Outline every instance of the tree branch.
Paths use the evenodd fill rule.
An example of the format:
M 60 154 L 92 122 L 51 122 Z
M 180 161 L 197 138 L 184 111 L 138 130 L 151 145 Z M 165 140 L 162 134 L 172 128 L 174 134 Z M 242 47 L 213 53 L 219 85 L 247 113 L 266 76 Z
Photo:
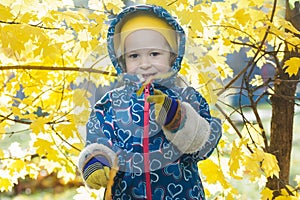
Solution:
M 25 24 L 33 27 L 35 27 L 48 30 L 58 30 L 61 28 L 56 28 L 46 27 L 36 24 L 38 25 L 30 24 Z M 19 25 L 23 23 L 13 21 L 9 22 L 4 21 L 0 20 L 0 23 L 4 24 L 15 25 Z
M 40 66 L 22 65 L 15 65 L 13 66 L 0 66 L 0 70 L 17 70 L 21 69 L 26 70 L 39 70 L 58 71 L 75 71 L 82 72 L 95 73 L 112 76 L 117 76 L 117 74 L 113 72 L 109 72 L 107 71 L 90 68 L 71 67 L 63 67 L 45 66 Z

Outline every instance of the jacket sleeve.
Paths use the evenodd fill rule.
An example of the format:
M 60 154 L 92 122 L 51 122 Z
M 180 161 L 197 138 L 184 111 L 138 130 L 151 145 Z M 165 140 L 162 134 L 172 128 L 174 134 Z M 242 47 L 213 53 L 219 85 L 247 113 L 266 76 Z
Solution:
M 86 163 L 92 158 L 99 155 L 103 156 L 110 162 L 110 166 L 113 166 L 116 158 L 116 150 L 111 141 L 115 138 L 114 133 L 114 128 L 112 123 L 110 123 L 112 119 L 111 116 L 110 102 L 109 93 L 107 93 L 102 99 L 97 102 L 92 112 L 86 125 L 86 142 L 85 147 L 81 152 L 79 156 L 78 163 L 79 170 L 82 171 Z
M 205 159 L 212 153 L 214 149 L 217 145 L 221 136 L 221 132 L 220 125 L 219 121 L 211 117 L 209 107 L 206 101 L 200 94 L 200 93 L 189 87 L 183 91 L 181 98 L 181 103 L 182 115 L 182 120 L 180 127 L 176 132 L 172 132 L 164 129 L 165 134 L 168 140 L 174 144 L 179 150 L 187 156 L 192 158 L 197 161 Z

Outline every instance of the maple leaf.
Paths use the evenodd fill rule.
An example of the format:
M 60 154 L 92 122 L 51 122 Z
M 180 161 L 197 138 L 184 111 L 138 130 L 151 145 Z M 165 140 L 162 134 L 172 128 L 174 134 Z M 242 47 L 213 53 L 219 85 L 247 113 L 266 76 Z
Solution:
M 228 188 L 230 187 L 229 184 L 225 178 L 223 173 L 219 166 L 215 164 L 212 160 L 208 159 L 207 160 L 199 162 L 198 165 L 198 166 L 201 170 L 201 171 L 206 178 L 207 183 L 212 184 L 216 184 L 218 181 L 224 188 Z
M 41 157 L 46 155 L 47 159 L 51 160 L 56 161 L 57 157 L 58 159 L 58 154 L 57 150 L 54 149 L 54 144 L 51 142 L 43 139 L 37 138 L 33 145 L 33 147 L 36 148 L 37 155 L 38 153 Z
M 13 184 L 10 178 L 1 178 L 0 176 L 0 190 L 1 192 L 10 190 L 12 188 Z
M 19 173 L 24 169 L 26 169 L 26 163 L 22 160 L 15 160 L 10 166 L 10 174 L 12 177 L 14 173 Z
M 8 20 L 13 20 L 13 16 L 14 17 L 12 13 L 11 14 L 11 10 L 10 8 L 0 4 L 0 12 L 1 20 L 5 21 Z
M 74 124 L 59 124 L 56 128 L 56 130 L 64 135 L 66 139 L 74 137 L 76 130 L 76 128 Z
M 234 16 L 239 23 L 243 26 L 245 26 L 249 21 L 250 20 L 250 16 L 248 12 L 244 9 L 240 9 L 237 11 L 236 12 Z
M 241 162 L 244 158 L 245 157 L 244 153 L 241 149 L 241 147 L 243 144 L 244 146 L 246 141 L 241 140 L 237 145 L 236 142 L 233 142 L 232 147 L 232 149 L 229 162 L 230 175 L 236 179 L 242 179 L 242 177 L 239 173 L 238 175 L 239 170 L 241 167 Z
M 278 162 L 275 156 L 269 153 L 264 153 L 264 159 L 262 163 L 262 168 L 264 171 L 267 177 L 271 177 L 271 178 L 275 175 L 277 177 L 279 177 L 279 173 L 280 169 L 278 165 Z
M 273 191 L 268 188 L 264 188 L 261 192 L 262 197 L 261 200 L 268 200 L 273 199 Z
M 293 57 L 289 59 L 284 62 L 284 67 L 286 70 L 286 72 L 290 75 L 288 76 L 297 75 L 300 67 L 300 58 L 298 57 Z
M 33 133 L 37 134 L 45 132 L 45 124 L 49 122 L 49 119 L 48 119 L 44 117 L 38 117 L 37 119 L 30 124 L 30 128 L 31 128 Z

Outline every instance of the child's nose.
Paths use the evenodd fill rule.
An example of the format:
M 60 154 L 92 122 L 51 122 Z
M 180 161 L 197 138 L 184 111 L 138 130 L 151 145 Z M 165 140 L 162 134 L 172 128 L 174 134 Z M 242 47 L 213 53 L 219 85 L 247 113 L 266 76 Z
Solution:
M 142 56 L 140 62 L 140 67 L 144 69 L 146 69 L 152 66 L 151 65 L 149 58 L 146 56 Z

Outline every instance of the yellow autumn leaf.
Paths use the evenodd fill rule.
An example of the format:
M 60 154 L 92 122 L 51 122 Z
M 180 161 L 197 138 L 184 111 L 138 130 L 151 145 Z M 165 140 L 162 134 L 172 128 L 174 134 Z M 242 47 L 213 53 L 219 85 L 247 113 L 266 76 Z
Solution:
M 209 19 L 208 15 L 205 13 L 198 10 L 199 11 L 193 11 L 195 12 L 191 13 L 188 15 L 190 20 L 191 20 L 190 23 L 191 26 L 193 31 L 197 31 L 201 33 L 202 34 L 204 30 L 204 25 L 208 23 L 207 22 Z
M 211 81 L 211 77 L 210 77 L 208 72 L 201 72 L 203 73 L 199 73 L 198 76 L 199 84 L 206 84 Z
M 214 7 L 212 7 L 212 11 L 213 17 L 211 18 L 215 21 L 218 21 L 220 19 L 221 15 L 221 13 L 216 11 L 218 11 L 218 9 L 215 4 L 211 5 Z
M 296 45 L 297 47 L 300 43 L 300 38 L 296 36 L 292 36 L 290 37 L 286 37 L 286 40 L 288 44 L 287 45 L 289 51 L 295 51 L 296 49 Z
M 198 73 L 198 80 L 197 85 L 198 85 L 202 86 L 200 88 L 201 95 L 202 94 L 209 104 L 215 104 L 218 99 L 218 97 L 215 91 L 214 90 L 216 87 L 216 83 L 215 85 L 214 78 L 216 76 L 209 71 L 206 72 L 204 72 Z
M 200 168 L 202 173 L 206 178 L 206 182 L 210 184 L 215 184 L 219 182 L 225 189 L 228 189 L 230 187 L 229 184 L 225 178 L 223 173 L 219 166 L 209 159 L 208 159 L 198 163 L 198 167 Z
M 222 64 L 218 66 L 217 67 L 217 68 L 219 72 L 221 77 L 224 79 L 231 77 L 233 77 L 233 69 L 228 66 L 228 65 L 224 63 L 225 64 Z
M 263 85 L 264 81 L 263 83 L 263 79 L 261 75 L 259 75 L 255 74 L 254 78 L 252 78 L 252 80 L 250 82 L 251 85 L 254 86 L 259 86 Z
M 34 13 L 27 12 L 25 13 L 18 18 L 18 20 L 22 23 L 30 23 L 28 22 L 33 21 L 38 20 L 38 18 L 36 14 Z
M 20 31 L 16 31 L 18 30 L 20 26 L 18 25 L 6 26 L 2 27 L 2 33 L 1 31 L 2 37 L 2 41 L 1 39 L 2 47 L 6 48 L 10 48 L 19 53 L 19 55 L 21 51 L 24 50 L 24 43 L 28 41 L 28 37 L 27 36 L 23 36 L 23 38 L 20 34 Z M 20 38 L 18 40 L 14 39 L 16 38 Z
M 271 177 L 272 178 L 274 176 L 279 177 L 279 173 L 280 169 L 278 165 L 278 162 L 275 156 L 269 153 L 264 153 L 264 160 L 263 160 L 261 165 L 263 170 L 265 173 L 267 177 Z
M 113 5 L 113 3 L 110 3 L 106 4 L 106 8 L 109 10 L 110 10 L 115 14 L 119 13 L 121 11 L 121 7 L 125 6 L 124 5 L 123 1 L 119 0 L 117 1 L 115 1 Z
M 261 200 L 268 200 L 273 199 L 273 191 L 266 187 L 261 191 L 260 195 L 261 193 Z
M 248 175 L 250 181 L 254 181 L 262 176 L 262 172 L 260 164 L 264 158 L 264 153 L 262 149 L 256 148 L 253 153 L 249 156 L 245 156 L 244 160 L 243 161 L 243 166 L 245 167 L 244 174 Z
M 102 26 L 99 26 L 99 24 L 103 24 L 106 19 L 107 19 L 107 15 L 99 13 L 93 12 L 92 14 L 88 15 L 88 18 L 94 20 L 95 20 L 95 21 L 99 28 L 100 27 Z
M 80 46 L 86 50 L 88 47 L 89 46 L 87 41 L 80 41 Z
M 58 44 L 58 43 L 51 45 L 53 44 L 47 44 L 46 42 L 42 45 L 43 47 L 42 55 L 43 57 L 43 62 L 45 66 L 54 66 L 58 64 L 61 65 L 63 65 L 62 60 L 62 52 L 60 50 L 60 46 L 58 46 L 63 44 Z
M 26 169 L 28 172 L 28 176 L 32 179 L 37 179 L 37 178 L 40 173 L 39 174 L 40 169 L 35 163 L 31 163 L 26 165 Z
M 259 161 L 255 160 L 251 155 L 251 157 L 247 156 L 245 156 L 243 162 L 243 166 L 245 167 L 244 174 L 248 176 L 250 181 L 255 181 L 256 179 L 261 177 L 261 170 L 260 166 Z
M 226 46 L 230 46 L 232 44 L 230 40 L 231 39 L 226 38 L 222 38 L 224 46 L 225 45 Z
M 10 166 L 10 175 L 13 176 L 15 172 L 16 173 L 20 173 L 23 169 L 26 169 L 26 163 L 22 160 L 15 160 Z
M 255 148 L 253 153 L 252 154 L 252 159 L 258 162 L 264 161 L 263 160 L 265 157 L 265 153 L 262 149 L 256 148 Z
M 45 132 L 45 124 L 49 122 L 49 119 L 44 117 L 38 117 L 37 119 L 33 121 L 30 125 L 30 129 L 31 128 L 33 133 L 37 134 Z
M 4 122 L 0 123 L 0 139 L 4 139 L 6 135 L 5 132 L 6 134 L 6 127 L 9 127 L 9 123 L 6 121 L 2 121 Z M 1 154 L 3 153 L 0 149 L 0 159 L 2 157 Z
M 29 41 L 35 41 L 35 43 L 37 39 L 40 41 L 47 41 L 46 38 L 44 31 L 37 27 L 32 26 L 25 24 L 10 24 L 12 25 L 7 25 L 2 28 L 2 43 L 3 47 L 9 47 L 19 54 L 24 50 L 25 50 L 25 44 Z M 27 51 L 31 51 L 34 49 L 31 49 Z M 15 39 L 18 38 L 18 40 Z
M 75 89 L 73 92 L 73 101 L 75 106 L 81 106 L 88 107 L 89 105 L 88 96 L 89 98 L 91 94 L 88 91 L 79 89 Z
M 33 146 L 36 150 L 36 153 L 41 157 L 46 156 L 48 160 L 56 161 L 58 158 L 58 154 L 57 150 L 54 149 L 54 145 L 53 142 L 48 141 L 44 139 L 39 138 L 34 142 Z
M 296 198 L 298 194 L 299 196 L 300 194 L 297 193 L 297 189 L 293 187 L 290 185 L 285 185 L 285 188 L 281 189 L 281 192 L 282 196 L 290 197 L 290 200 L 298 200 L 300 199 Z M 292 193 L 292 195 L 289 194 Z M 292 196 L 293 195 L 295 196 Z
M 71 138 L 75 136 L 76 128 L 74 125 L 75 124 L 58 124 L 60 125 L 56 126 L 56 130 L 64 136 L 65 136 L 66 139 Z
M 229 129 L 230 130 L 232 126 L 226 121 L 225 123 L 222 123 L 222 129 L 224 133 L 229 133 Z
M 283 19 L 278 19 L 278 23 L 283 27 L 281 28 L 287 29 L 292 32 L 296 34 L 300 34 L 300 30 L 297 29 L 291 24 L 292 23 Z
M 76 169 L 77 168 L 73 166 L 75 165 L 69 165 L 72 163 L 68 162 L 63 162 L 61 163 L 64 167 L 58 171 L 57 177 L 60 178 L 62 183 L 65 184 L 72 180 L 77 176 L 75 175 Z
M 284 62 L 284 67 L 286 70 L 286 72 L 290 75 L 288 76 L 297 75 L 300 67 L 300 58 L 298 57 L 293 57 L 289 59 Z
M 242 146 L 245 145 L 245 141 L 241 140 L 240 141 L 237 145 L 237 142 L 233 142 L 232 147 L 231 153 L 229 161 L 229 171 L 230 175 L 236 179 L 242 179 L 242 175 L 240 171 L 242 162 L 243 161 L 245 156 L 243 151 L 242 150 Z
M 190 67 L 188 63 L 184 60 L 181 66 L 181 70 L 179 72 L 180 74 L 186 77 L 188 74 L 189 69 L 190 71 Z
M 251 12 L 249 13 L 252 20 L 258 21 L 263 20 L 266 18 L 266 13 L 260 9 L 261 10 L 251 10 Z M 265 0 L 261 0 L 263 1 Z
M 4 178 L 0 177 L 0 191 L 2 192 L 10 190 L 13 186 L 14 185 L 10 178 Z
M 24 114 L 21 113 L 21 109 L 17 107 L 12 107 L 12 114 L 13 112 L 14 116 L 20 117 Z
M 244 9 L 240 9 L 237 11 L 236 12 L 233 17 L 243 26 L 244 26 L 249 22 L 250 18 L 250 16 L 248 12 Z
M 241 132 L 243 138 L 248 139 L 248 144 L 251 148 L 253 145 L 253 147 L 257 146 L 264 147 L 264 140 L 261 133 L 262 133 L 262 131 L 258 124 L 246 123 L 243 128 Z M 254 142 L 254 146 L 253 144 Z
M 14 17 L 12 13 L 11 14 L 11 10 L 10 8 L 5 6 L 1 4 L 0 5 L 0 12 L 1 20 L 4 21 L 13 20 Z
M 216 63 L 215 57 L 211 55 L 208 54 L 204 55 L 205 56 L 199 58 L 200 62 L 202 62 L 205 67 L 208 67 Z
M 286 188 L 280 190 L 280 196 L 275 197 L 274 200 L 299 200 L 299 198 L 297 196 L 297 191 L 294 191 L 297 189 L 290 187 L 292 186 L 287 185 L 285 186 L 287 189 L 285 189 Z M 292 192 L 292 195 L 289 193 Z M 288 189 L 289 191 L 289 192 L 286 190 Z

